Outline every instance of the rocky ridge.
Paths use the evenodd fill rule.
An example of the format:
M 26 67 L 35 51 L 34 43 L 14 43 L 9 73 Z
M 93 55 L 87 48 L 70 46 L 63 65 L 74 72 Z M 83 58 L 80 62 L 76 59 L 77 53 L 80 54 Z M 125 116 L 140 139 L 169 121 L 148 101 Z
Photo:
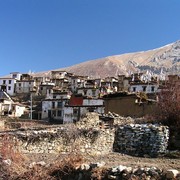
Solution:
M 151 50 L 138 52 L 130 53 L 119 55 L 110 56 L 98 59 L 88 61 L 78 64 L 65 68 L 55 69 L 58 70 L 64 70 L 68 72 L 73 73 L 77 75 L 82 75 L 91 77 L 102 78 L 110 76 L 114 76 L 115 77 L 120 74 L 124 74 L 127 75 L 135 72 L 146 71 L 150 71 L 156 74 L 164 73 L 171 74 L 179 74 L 180 72 L 180 41 L 176 41 L 175 43 L 172 43 L 162 47 Z M 34 76 L 43 76 L 48 74 L 48 71 L 45 72 L 35 73 Z

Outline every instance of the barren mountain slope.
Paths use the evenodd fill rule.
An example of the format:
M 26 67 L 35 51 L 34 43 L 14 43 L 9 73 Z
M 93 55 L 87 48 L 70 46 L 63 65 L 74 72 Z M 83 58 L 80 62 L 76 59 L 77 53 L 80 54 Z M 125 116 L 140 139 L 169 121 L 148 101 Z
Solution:
M 56 69 L 57 70 L 65 70 L 69 72 L 73 73 L 77 75 L 84 75 L 92 77 L 99 77 L 116 76 L 119 74 L 125 74 L 133 72 L 137 72 L 145 70 L 152 70 L 153 72 L 158 74 L 163 69 L 164 72 L 171 73 L 180 73 L 180 41 L 177 41 L 177 42 L 155 49 L 147 51 L 138 52 L 112 56 L 107 57 L 99 59 L 88 61 L 72 66 L 66 68 Z M 43 72 L 39 74 L 38 73 L 35 75 L 42 75 L 46 72 Z M 48 74 L 48 72 L 45 73 Z

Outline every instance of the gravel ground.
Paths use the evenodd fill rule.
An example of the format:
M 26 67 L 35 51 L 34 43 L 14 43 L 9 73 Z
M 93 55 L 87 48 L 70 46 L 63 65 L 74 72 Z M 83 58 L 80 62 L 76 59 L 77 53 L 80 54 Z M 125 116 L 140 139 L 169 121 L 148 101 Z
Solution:
M 87 156 L 84 158 L 86 163 L 90 163 L 105 162 L 105 166 L 107 167 L 111 167 L 115 166 L 122 165 L 133 167 L 156 167 L 162 169 L 176 169 L 180 171 L 180 158 L 171 158 L 165 157 L 151 158 L 147 158 L 135 157 L 123 154 L 117 153 L 108 153 L 110 154 L 99 156 Z M 28 155 L 30 162 L 28 163 L 32 162 L 36 162 L 43 161 L 47 163 L 48 164 L 50 164 L 57 160 L 57 161 L 61 159 L 66 157 L 66 155 L 48 154 L 30 154 Z

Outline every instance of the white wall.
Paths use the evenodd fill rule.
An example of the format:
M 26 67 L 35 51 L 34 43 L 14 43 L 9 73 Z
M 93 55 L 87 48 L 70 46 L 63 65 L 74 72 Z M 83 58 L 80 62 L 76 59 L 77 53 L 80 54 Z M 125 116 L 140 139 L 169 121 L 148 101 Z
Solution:
M 61 100 L 57 101 L 59 100 L 54 101 L 53 100 L 50 100 L 46 101 L 42 101 L 42 117 L 40 118 L 45 119 L 49 118 L 48 117 L 48 110 L 51 110 L 51 112 L 54 111 L 56 111 L 56 115 L 52 118 L 57 119 L 62 119 L 64 116 L 64 112 L 65 100 Z M 62 106 L 58 107 L 58 102 L 62 102 Z M 61 111 L 61 116 L 58 116 L 58 111 Z M 53 109 L 52 104 L 53 102 L 55 103 L 55 107 Z
M 78 89 L 77 93 L 80 94 L 90 97 L 93 97 L 98 98 L 99 97 L 99 93 L 100 93 L 99 89 L 86 89 L 88 88 L 85 89 L 81 88 L 83 89 Z M 86 94 L 83 92 L 87 91 Z M 95 91 L 95 93 L 92 92 Z
M 94 105 L 103 105 L 104 101 L 103 99 L 84 99 L 83 102 L 84 107 L 85 106 Z
M 71 107 L 64 107 L 64 112 L 63 123 L 72 123 L 73 121 L 73 108 Z
M 11 78 L 6 78 L 4 79 L 0 79 L 0 87 L 2 85 L 6 85 L 6 91 L 9 95 L 13 96 L 15 93 L 14 94 L 15 88 L 15 86 L 16 80 Z M 5 82 L 6 80 L 5 84 L 3 83 L 5 79 Z M 8 82 L 11 81 L 11 83 Z
M 29 93 L 33 88 L 35 83 L 32 81 L 19 81 L 17 82 L 16 83 L 16 87 L 15 92 L 18 93 Z
M 75 114 L 73 113 L 73 109 L 78 109 L 80 108 L 80 116 L 82 116 L 89 112 L 90 105 L 89 107 L 81 107 L 83 106 L 79 107 L 64 107 L 64 112 L 63 123 L 72 123 L 74 118 L 74 120 L 77 120 L 77 114 Z M 96 107 L 94 112 L 100 113 L 100 114 L 104 113 L 104 107 Z M 93 106 L 92 107 L 93 109 Z
M 45 119 L 49 118 L 48 117 L 48 110 L 51 110 L 52 108 L 52 101 L 42 101 L 42 117 L 40 118 Z
M 15 105 L 15 117 L 19 117 L 23 115 L 25 110 L 25 107 L 17 105 Z
M 131 85 L 130 88 L 130 92 L 139 92 L 152 93 L 157 92 L 158 88 L 158 85 L 153 84 L 155 85 L 149 85 L 141 84 L 139 85 Z M 143 91 L 143 87 L 146 86 L 146 91 Z M 136 91 L 133 91 L 134 86 L 136 89 Z M 152 91 L 152 87 L 154 87 L 154 91 Z

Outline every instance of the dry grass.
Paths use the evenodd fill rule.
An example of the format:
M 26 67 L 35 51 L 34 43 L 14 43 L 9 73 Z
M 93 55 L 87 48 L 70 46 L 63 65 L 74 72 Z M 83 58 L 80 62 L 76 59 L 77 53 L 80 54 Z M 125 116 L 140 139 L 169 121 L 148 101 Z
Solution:
M 99 180 L 106 179 L 108 174 L 108 169 L 104 167 L 98 167 L 94 169 L 93 168 L 92 175 L 93 176 L 91 176 L 93 180 Z
M 15 175 L 24 171 L 26 171 L 25 164 L 27 162 L 28 158 L 17 150 L 15 141 L 13 137 L 6 134 L 1 138 L 0 151 L 1 160 L 0 163 L 0 179 L 4 179 L 4 176 L 9 178 L 8 179 L 12 179 L 9 177 L 12 177 Z M 9 165 L 4 161 L 9 161 L 10 164 Z
M 27 180 L 31 179 L 36 180 L 54 180 L 59 179 L 57 180 L 64 179 L 71 177 L 74 177 L 76 173 L 77 168 L 81 165 L 83 161 L 83 157 L 80 155 L 72 153 L 66 156 L 62 159 L 58 159 L 47 167 L 43 167 L 38 165 L 36 165 L 31 169 L 24 172 L 16 177 L 19 180 Z
M 32 169 L 29 168 L 30 160 L 24 154 L 19 152 L 17 148 L 15 138 L 9 134 L 5 134 L 1 139 L 0 150 L 0 154 L 2 158 L 0 162 L 0 179 L 9 179 L 28 180 L 30 179 L 35 180 L 39 180 L 43 179 L 47 180 L 60 179 L 65 177 L 74 176 L 78 167 L 81 165 L 84 160 L 82 156 L 78 153 L 78 147 L 73 151 L 69 154 L 64 156 L 63 158 L 60 156 L 50 166 L 46 167 L 39 165 L 34 165 Z M 10 161 L 10 165 L 4 163 L 3 160 L 8 160 Z
M 64 158 L 60 161 L 55 162 L 48 170 L 48 174 L 52 177 L 57 179 L 61 179 L 63 177 L 67 177 L 75 175 L 76 171 L 79 167 L 84 161 L 83 157 L 79 154 L 75 153 L 73 153 L 69 155 Z

